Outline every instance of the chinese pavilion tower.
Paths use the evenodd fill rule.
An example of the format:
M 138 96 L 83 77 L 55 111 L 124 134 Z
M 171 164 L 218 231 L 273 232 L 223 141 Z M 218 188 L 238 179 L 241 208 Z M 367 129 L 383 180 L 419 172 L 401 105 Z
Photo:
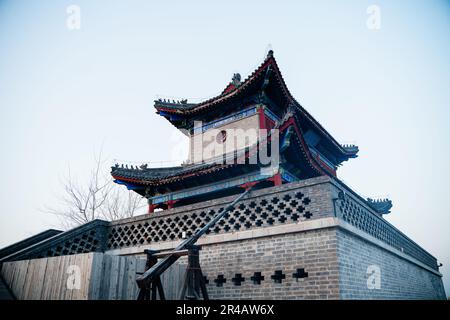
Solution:
M 270 50 L 263 63 L 243 81 L 238 73 L 218 96 L 195 104 L 184 101 L 155 100 L 156 112 L 185 134 L 191 140 L 188 159 L 177 167 L 151 168 L 144 164 L 140 166 L 116 165 L 111 168 L 114 181 L 147 198 L 150 213 L 111 221 L 96 219 L 66 231 L 48 230 L 0 250 L 0 285 L 7 287 L 20 299 L 156 299 L 158 290 L 160 299 L 195 299 L 202 298 L 221 299 L 446 299 L 438 260 L 384 218 L 393 205 L 390 200 L 375 200 L 363 198 L 336 177 L 337 168 L 345 161 L 357 157 L 358 147 L 340 144 L 291 96 L 273 55 Z M 81 290 L 66 289 L 69 275 L 66 268 L 79 265 L 83 272 Z
M 235 74 L 232 80 L 218 96 L 199 103 L 190 103 L 186 100 L 178 101 L 157 99 L 154 105 L 158 114 L 166 119 L 190 138 L 190 152 L 188 162 L 176 167 L 149 168 L 144 164 L 139 167 L 119 165 L 114 166 L 111 173 L 116 183 L 125 185 L 129 189 L 135 191 L 148 199 L 150 213 L 157 208 L 167 209 L 239 193 L 240 187 L 259 182 L 257 188 L 282 184 L 323 175 L 336 177 L 337 168 L 346 160 L 357 157 L 358 147 L 353 145 L 342 145 L 313 118 L 290 93 L 284 81 L 271 49 L 264 61 L 244 82 L 239 74 Z M 265 154 L 277 155 L 277 165 L 268 167 L 267 163 L 251 161 L 251 157 L 261 153 L 262 144 L 267 145 Z M 382 212 L 387 213 L 390 207 L 390 202 L 368 202 Z M 246 136 L 243 143 L 235 143 L 241 136 Z M 273 142 L 276 142 L 277 150 L 273 150 Z

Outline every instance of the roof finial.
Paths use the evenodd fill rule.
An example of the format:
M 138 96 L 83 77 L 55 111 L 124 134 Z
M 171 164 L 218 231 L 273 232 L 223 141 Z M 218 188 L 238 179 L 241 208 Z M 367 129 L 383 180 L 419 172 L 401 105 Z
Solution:
M 273 49 L 271 44 L 270 43 L 266 46 L 266 50 L 265 50 L 267 53 L 266 59 L 271 58 L 269 57 L 273 57 Z
M 232 82 L 236 87 L 240 85 L 241 83 L 241 75 L 238 73 L 234 73 L 232 78 Z

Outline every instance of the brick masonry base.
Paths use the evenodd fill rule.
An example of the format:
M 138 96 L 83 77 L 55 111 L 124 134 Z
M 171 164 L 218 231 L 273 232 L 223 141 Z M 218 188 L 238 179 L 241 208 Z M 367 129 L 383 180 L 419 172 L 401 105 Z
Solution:
M 440 274 L 428 269 L 398 253 L 351 232 L 340 225 L 290 233 L 278 234 L 256 238 L 248 238 L 229 242 L 203 244 L 200 255 L 202 269 L 209 282 L 207 288 L 211 299 L 446 299 Z M 370 289 L 368 285 L 368 279 L 371 275 L 371 266 L 379 266 L 380 286 Z M 250 278 L 258 271 L 265 279 L 256 285 Z M 280 269 L 284 277 L 279 284 L 270 278 Z M 309 276 L 297 279 L 292 276 L 299 269 L 303 269 Z M 233 280 L 238 273 L 244 280 L 237 286 Z M 214 281 L 220 275 L 227 280 L 220 286 Z M 186 263 L 185 258 L 179 263 Z
M 389 251 L 338 227 L 334 227 L 294 233 L 204 246 L 200 254 L 202 268 L 209 281 L 207 288 L 211 299 L 446 299 L 441 277 Z M 368 286 L 369 277 L 380 275 L 380 287 Z M 279 269 L 285 276 L 281 283 L 277 283 L 270 277 Z M 250 279 L 256 272 L 260 272 L 264 279 L 260 284 L 254 284 Z M 309 276 L 297 280 L 293 275 L 297 269 L 303 269 Z M 221 274 L 227 281 L 219 288 L 214 281 Z M 245 280 L 239 285 L 235 285 L 232 280 L 239 273 Z M 372 266 L 379 267 L 379 274 L 373 275 L 372 270 Z
M 207 288 L 211 299 L 339 299 L 339 278 L 338 273 L 336 233 L 334 229 L 323 229 L 293 234 L 287 234 L 227 243 L 204 246 L 200 254 L 202 268 L 209 281 Z M 278 269 L 286 276 L 279 284 L 270 278 Z M 308 277 L 299 279 L 293 278 L 293 274 L 301 267 L 308 273 Z M 254 284 L 251 279 L 255 272 L 260 272 L 265 279 L 259 284 Z M 239 287 L 231 281 L 237 274 L 241 274 L 245 279 Z M 227 279 L 221 288 L 213 282 L 221 274 Z
M 282 225 L 215 235 L 206 235 L 197 242 L 203 248 L 200 252 L 201 267 L 208 280 L 207 289 L 211 299 L 445 299 L 442 276 L 438 271 L 401 251 L 337 218 L 328 217 Z M 166 241 L 148 245 L 112 250 L 106 253 L 117 255 L 142 255 L 144 249 L 171 251 L 180 241 Z M 257 272 L 265 278 L 258 283 L 251 279 Z M 369 280 L 379 276 L 379 287 Z M 297 278 L 292 275 L 301 269 L 302 277 Z M 186 257 L 182 257 L 177 263 L 186 264 Z M 219 287 L 217 283 L 221 279 L 227 279 Z M 277 278 L 277 271 L 281 277 L 280 282 L 271 277 Z M 232 281 L 238 278 L 242 281 Z

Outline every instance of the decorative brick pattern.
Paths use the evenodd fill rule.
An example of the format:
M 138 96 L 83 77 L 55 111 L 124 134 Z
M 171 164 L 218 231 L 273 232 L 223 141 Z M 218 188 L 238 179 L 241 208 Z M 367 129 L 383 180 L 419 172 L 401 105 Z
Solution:
M 216 279 L 207 285 L 208 293 L 211 299 L 339 299 L 339 279 L 337 259 L 337 245 L 335 229 L 321 229 L 299 233 L 279 235 L 261 238 L 203 246 L 200 255 L 202 271 L 209 279 Z M 237 280 L 245 277 L 245 282 Z M 293 277 L 294 273 L 300 277 Z M 223 279 L 228 279 L 224 283 Z
M 314 217 L 313 209 L 318 210 L 315 199 L 309 190 L 296 189 L 252 198 L 241 202 L 212 228 L 208 233 L 217 234 L 244 230 L 307 220 Z M 185 211 L 174 214 L 160 216 L 156 215 L 148 217 L 148 219 L 134 222 L 115 225 L 110 230 L 108 236 L 108 249 L 113 249 L 181 239 L 184 231 L 187 238 L 204 226 L 226 206 L 224 205 L 197 210 Z
M 372 212 L 366 207 L 362 205 L 356 200 L 348 195 L 343 201 L 339 201 L 340 218 L 359 229 L 401 251 L 420 261 L 433 269 L 438 270 L 436 259 L 420 247 L 413 241 L 400 232 L 385 220 Z
M 101 239 L 98 234 L 97 230 L 93 229 L 64 242 L 55 245 L 48 249 L 45 253 L 43 252 L 37 256 L 37 258 L 58 256 L 67 255 L 86 253 L 96 251 L 99 246 Z
M 36 244 L 5 258 L 8 261 L 39 258 L 48 257 L 69 255 L 92 252 L 104 251 L 105 238 L 108 222 L 100 220 L 95 220 L 76 228 L 59 234 L 53 237 Z

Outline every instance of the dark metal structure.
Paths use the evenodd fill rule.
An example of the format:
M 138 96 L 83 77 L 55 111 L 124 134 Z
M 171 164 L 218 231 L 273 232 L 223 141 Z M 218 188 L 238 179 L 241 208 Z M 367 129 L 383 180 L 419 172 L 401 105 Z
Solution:
M 196 300 L 200 299 L 200 294 L 202 295 L 204 300 L 209 300 L 209 299 L 206 287 L 205 278 L 202 273 L 200 263 L 199 256 L 199 252 L 201 247 L 193 245 L 188 249 L 188 264 L 186 272 L 183 287 L 179 299 L 182 300 Z
M 185 293 L 186 289 L 189 292 L 187 298 L 192 299 L 199 298 L 198 291 L 199 287 L 203 294 L 203 298 L 207 298 L 206 288 L 204 285 L 204 279 L 199 268 L 200 273 L 195 269 L 200 267 L 198 259 L 198 248 L 194 246 L 198 239 L 212 227 L 231 210 L 233 209 L 236 204 L 248 194 L 254 185 L 249 185 L 239 196 L 221 211 L 201 229 L 198 229 L 196 233 L 182 242 L 170 253 L 160 261 L 150 260 L 149 264 L 150 268 L 137 278 L 137 283 L 140 289 L 138 297 L 138 300 L 150 299 L 150 291 L 156 300 L 156 289 L 161 287 L 160 296 L 161 299 L 165 294 L 161 295 L 162 287 L 160 280 L 160 275 L 179 259 L 181 250 L 187 249 L 191 250 L 191 255 L 189 259 L 190 264 L 187 271 L 186 279 L 182 292 L 183 298 L 186 298 Z M 150 252 L 150 256 L 155 252 Z

